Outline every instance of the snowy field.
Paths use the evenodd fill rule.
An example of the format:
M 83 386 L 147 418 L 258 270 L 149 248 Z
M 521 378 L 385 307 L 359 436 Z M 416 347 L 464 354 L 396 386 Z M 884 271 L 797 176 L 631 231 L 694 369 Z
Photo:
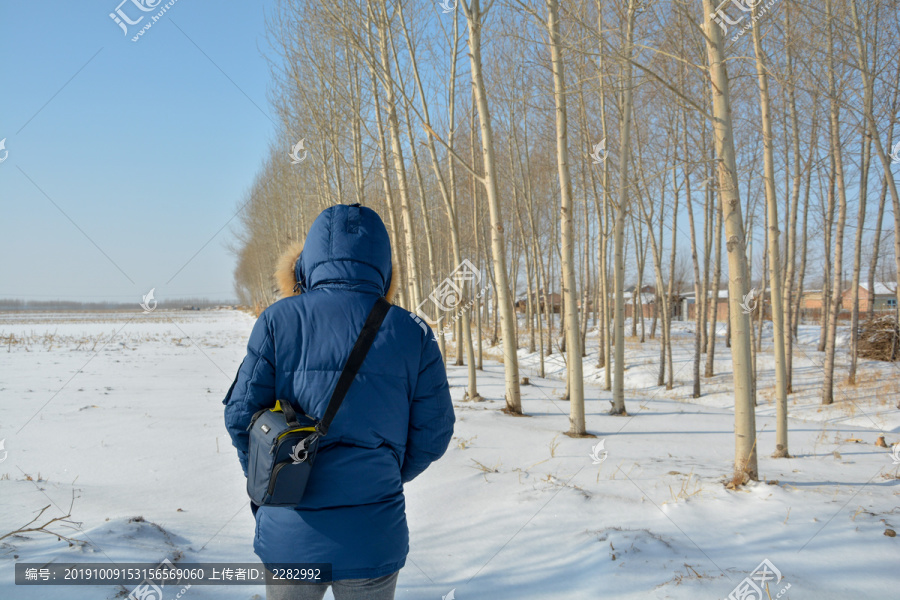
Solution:
M 818 406 L 822 354 L 814 351 L 818 328 L 803 328 L 795 360 L 796 392 L 791 401 L 790 459 L 771 460 L 775 429 L 770 353 L 761 354 L 757 420 L 761 481 L 738 491 L 725 490 L 734 450 L 728 349 L 719 337 L 715 377 L 703 382 L 704 397 L 690 403 L 691 324 L 676 324 L 675 390 L 656 388 L 657 341 L 627 341 L 627 417 L 608 417 L 609 398 L 593 352 L 585 360 L 587 427 L 596 439 L 573 439 L 561 434 L 568 428 L 568 403 L 563 400 L 562 364 L 558 355 L 547 357 L 547 379 L 535 376 L 538 357 L 521 350 L 525 418 L 502 415 L 503 364 L 488 359 L 478 381 L 483 403 L 461 402 L 467 370 L 457 366 L 448 369 L 458 418 L 453 442 L 444 458 L 406 488 L 412 548 L 398 585 L 397 599 L 473 599 L 726 598 L 766 558 L 779 572 L 762 598 L 802 599 L 893 598 L 900 596 L 900 541 L 884 533 L 900 525 L 900 466 L 874 440 L 884 433 L 889 444 L 899 441 L 897 366 L 862 362 L 857 387 L 840 386 L 834 407 Z M 253 318 L 231 311 L 0 315 L 0 460 L 0 537 L 23 526 L 49 505 L 37 525 L 71 511 L 71 524 L 56 522 L 47 528 L 74 541 L 35 531 L 0 539 L 0 598 L 80 600 L 125 597 L 128 592 L 115 586 L 30 587 L 13 585 L 14 562 L 196 562 L 253 562 L 253 522 L 235 452 L 224 429 L 221 400 L 244 353 Z M 262 586 L 193 586 L 181 598 L 263 599 Z M 839 380 L 846 374 L 846 354 L 839 356 Z M 165 600 L 182 592 L 172 587 Z

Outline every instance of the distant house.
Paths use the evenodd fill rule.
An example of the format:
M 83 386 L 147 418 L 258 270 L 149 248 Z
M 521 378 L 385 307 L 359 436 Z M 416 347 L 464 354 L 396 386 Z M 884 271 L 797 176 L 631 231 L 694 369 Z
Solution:
M 716 305 L 716 310 L 708 313 L 709 320 L 715 320 L 721 322 L 727 322 L 729 314 L 728 293 L 728 289 L 718 290 Z M 681 314 L 683 319 L 691 321 L 696 320 L 697 316 L 696 310 L 700 308 L 696 301 L 694 292 L 682 295 L 682 309 Z M 709 291 L 709 297 L 711 301 L 713 298 L 713 291 Z
M 861 283 L 859 287 L 859 311 L 867 312 L 871 303 L 874 311 L 885 311 L 896 309 L 897 304 L 895 284 L 878 282 L 874 286 L 874 290 L 870 291 L 867 283 Z M 804 290 L 801 300 L 801 308 L 807 315 L 818 317 L 824 305 L 823 290 L 817 289 L 813 290 Z M 847 288 L 842 294 L 841 307 L 843 311 L 852 311 L 852 288 Z
M 650 285 L 644 285 L 639 294 L 635 294 L 636 286 L 627 286 L 623 292 L 625 307 L 625 318 L 631 318 L 635 312 L 636 304 L 640 304 L 644 318 L 652 318 L 657 317 L 657 299 L 655 286 Z M 595 298 L 589 298 L 585 304 L 583 296 L 580 292 L 576 300 L 580 314 L 593 314 L 595 310 Z M 552 313 L 561 314 L 562 298 L 559 293 L 549 293 L 548 297 Z M 681 294 L 674 293 L 670 308 L 673 316 L 678 319 L 681 314 Z M 528 293 L 518 296 L 515 303 L 515 310 L 520 313 L 526 313 L 528 294 L 533 294 L 533 290 Z M 542 290 L 532 302 L 544 312 L 544 295 Z M 609 294 L 610 311 L 614 312 L 615 296 L 611 288 Z
M 800 300 L 800 309 L 806 311 L 818 311 L 822 309 L 824 305 L 823 294 L 823 290 L 819 289 L 813 289 L 811 290 L 804 290 Z
M 538 306 L 542 312 L 546 312 L 544 307 L 545 297 L 543 290 L 538 293 L 536 301 L 533 296 L 533 292 L 529 290 L 528 294 L 520 296 L 516 301 L 515 306 L 516 312 L 525 313 L 527 309 L 527 299 L 529 294 L 532 295 L 532 300 L 535 306 Z M 551 292 L 547 294 L 547 300 L 549 301 L 551 312 L 557 314 L 561 312 L 562 301 L 561 294 Z
M 623 294 L 625 305 L 625 318 L 634 317 L 636 306 L 639 302 L 641 308 L 641 312 L 644 318 L 652 318 L 658 315 L 656 313 L 657 308 L 656 303 L 656 290 L 654 286 L 646 285 L 641 288 L 640 293 L 636 293 L 636 286 L 632 286 L 626 287 Z
M 897 305 L 896 284 L 888 284 L 876 282 L 873 290 L 869 290 L 869 283 L 860 283 L 859 288 L 859 308 L 860 312 L 864 312 L 868 311 L 871 304 L 875 311 L 887 311 L 896 309 Z M 842 297 L 842 308 L 845 310 L 852 310 L 853 299 L 852 288 L 843 292 Z

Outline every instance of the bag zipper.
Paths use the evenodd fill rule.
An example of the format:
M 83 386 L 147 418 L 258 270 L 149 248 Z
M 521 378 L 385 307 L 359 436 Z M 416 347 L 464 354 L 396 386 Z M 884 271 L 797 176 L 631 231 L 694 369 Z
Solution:
M 270 409 L 268 409 L 264 408 L 256 412 L 252 417 L 250 423 L 247 428 L 246 430 L 249 431 L 251 430 L 255 422 L 265 411 Z
M 276 439 L 280 441 L 280 440 L 289 435 L 295 433 L 300 432 L 311 431 L 309 432 L 315 431 L 314 425 L 309 427 L 305 427 L 292 429 L 284 432 L 278 435 Z
M 281 469 L 285 466 L 293 463 L 287 462 L 282 462 L 277 465 L 273 470 L 267 490 L 267 495 L 270 496 L 273 494 L 277 476 Z

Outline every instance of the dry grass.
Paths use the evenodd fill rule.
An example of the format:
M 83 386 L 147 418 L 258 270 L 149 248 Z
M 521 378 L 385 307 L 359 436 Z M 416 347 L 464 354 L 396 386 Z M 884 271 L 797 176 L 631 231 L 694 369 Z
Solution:
M 499 467 L 501 464 L 500 460 L 495 466 L 491 467 L 487 466 L 480 462 L 474 459 L 469 459 L 476 465 L 470 467 L 476 469 L 484 473 L 499 473 Z
M 111 349 L 134 350 L 140 345 L 146 343 L 156 343 L 171 344 L 181 347 L 188 347 L 196 343 L 204 347 L 222 347 L 221 341 L 208 341 L 200 337 L 176 337 L 170 332 L 151 333 L 135 331 L 112 330 L 105 332 L 69 334 L 65 335 L 54 332 L 37 333 L 33 330 L 27 333 L 7 333 L 0 331 L 0 349 L 6 348 L 7 353 L 18 352 L 83 352 L 90 353 Z
M 66 515 L 51 518 L 39 526 L 34 524 L 41 518 L 45 511 L 51 507 L 51 505 L 47 505 L 40 509 L 38 513 L 32 520 L 15 530 L 0 536 L 0 540 L 10 537 L 22 537 L 27 533 L 42 533 L 57 537 L 58 540 L 65 540 L 69 546 L 81 545 L 87 545 L 87 542 L 69 537 L 57 531 L 53 531 L 47 528 L 52 525 L 60 525 L 70 529 L 81 530 L 81 524 L 71 520 L 72 510 L 76 496 L 73 490 L 69 508 Z M 31 480 L 30 475 L 27 479 Z
M 551 459 L 552 458 L 556 457 L 555 456 L 556 451 L 559 446 L 559 442 L 557 440 L 559 436 L 560 435 L 556 435 L 551 441 L 549 445 Z
M 882 377 L 881 378 L 873 377 L 874 381 L 873 389 L 879 404 L 893 406 L 900 406 L 896 401 L 900 398 L 900 379 L 893 377 Z
M 702 485 L 699 477 L 695 479 L 694 478 L 693 468 L 686 478 L 682 479 L 680 487 L 677 494 L 671 485 L 669 487 L 673 503 L 677 503 L 678 500 L 687 500 L 702 491 Z M 693 491 L 690 490 L 693 486 Z
M 34 352 L 47 352 L 64 350 L 71 351 L 95 352 L 107 344 L 116 343 L 126 347 L 133 346 L 145 342 L 167 341 L 165 335 L 140 333 L 120 333 L 114 337 L 115 332 L 73 335 L 62 335 L 55 332 L 37 333 L 33 331 L 27 334 L 0 334 L 0 346 L 5 346 L 8 353 L 14 351 Z M 171 342 L 178 343 L 175 338 L 171 338 Z
M 703 575 L 698 572 L 691 566 L 684 562 L 684 566 L 686 570 L 685 575 L 677 571 L 675 575 L 671 580 L 658 585 L 653 589 L 658 589 L 673 582 L 676 586 L 687 580 L 703 579 Z
M 771 404 L 774 402 L 776 393 L 774 384 L 773 386 L 762 389 L 757 389 L 757 403 L 764 402 L 767 404 Z
M 468 449 L 472 444 L 472 443 L 477 437 L 477 435 L 471 438 L 467 439 L 461 438 L 458 440 L 457 447 L 462 450 Z
M 570 483 L 572 478 L 569 478 L 569 480 L 563 481 L 552 474 L 548 474 L 539 481 L 546 483 L 555 488 L 568 488 L 578 492 L 586 499 L 590 499 L 593 495 L 581 487 L 577 485 Z

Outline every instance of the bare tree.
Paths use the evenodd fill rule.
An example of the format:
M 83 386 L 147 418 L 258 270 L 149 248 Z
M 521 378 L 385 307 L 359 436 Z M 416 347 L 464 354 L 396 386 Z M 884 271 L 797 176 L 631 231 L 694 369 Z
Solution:
M 747 293 L 748 285 L 744 235 L 738 186 L 730 97 L 730 88 L 723 47 L 722 31 L 713 20 L 714 13 L 712 0 L 703 0 L 706 41 L 712 92 L 716 153 L 719 160 L 717 168 L 720 200 L 723 212 L 729 268 L 729 311 L 732 324 L 732 354 L 735 403 L 735 485 L 758 479 L 753 379 L 750 358 L 750 318 L 740 307 L 741 300 Z
M 484 170 L 483 183 L 485 188 L 491 221 L 491 245 L 496 295 L 499 310 L 498 315 L 501 323 L 506 385 L 506 399 L 507 411 L 512 414 L 522 414 L 520 391 L 515 317 L 507 278 L 506 253 L 503 222 L 497 187 L 492 125 L 490 118 L 481 58 L 481 32 L 485 14 L 480 7 L 480 0 L 468 0 L 460 3 L 467 21 L 470 70 L 480 124 Z
M 629 175 L 628 168 L 631 149 L 630 145 L 633 90 L 631 59 L 636 11 L 636 0 L 628 0 L 624 25 L 624 46 L 621 51 L 622 55 L 620 76 L 621 102 L 619 161 L 618 203 L 615 209 L 616 213 L 614 235 L 614 283 L 615 305 L 614 335 L 615 341 L 613 396 L 610 414 L 617 415 L 627 415 L 624 397 L 624 322 L 625 318 L 624 301 L 624 285 L 625 267 L 624 244 L 626 216 L 629 209 Z
M 562 256 L 563 299 L 566 315 L 567 373 L 570 407 L 570 436 L 584 436 L 586 432 L 585 425 L 581 343 L 575 274 L 572 185 L 569 168 L 568 139 L 568 120 L 564 63 L 561 46 L 559 19 L 559 8 L 557 0 L 546 0 L 547 10 L 547 24 L 553 76 L 556 113 L 557 161 L 561 201 L 560 209 Z
M 834 374 L 837 328 L 837 322 L 842 306 L 842 278 L 844 231 L 846 223 L 847 202 L 845 178 L 840 133 L 841 126 L 840 117 L 840 103 L 836 82 L 836 70 L 834 54 L 834 20 L 832 0 L 826 0 L 827 62 L 830 129 L 829 135 L 831 159 L 838 196 L 838 215 L 835 232 L 831 305 L 825 350 L 824 379 L 822 397 L 822 404 L 832 404 L 834 400 Z
M 778 203 L 775 182 L 774 135 L 770 105 L 767 67 L 762 43 L 757 4 L 753 8 L 753 38 L 760 99 L 760 108 L 763 142 L 764 170 L 764 183 L 767 212 L 767 243 L 769 274 L 769 281 L 773 326 L 773 349 L 775 361 L 776 390 L 776 444 L 775 457 L 788 457 L 787 389 L 784 333 L 784 315 L 781 265 L 782 263 L 779 239 Z M 765 302 L 765 293 L 761 299 Z

